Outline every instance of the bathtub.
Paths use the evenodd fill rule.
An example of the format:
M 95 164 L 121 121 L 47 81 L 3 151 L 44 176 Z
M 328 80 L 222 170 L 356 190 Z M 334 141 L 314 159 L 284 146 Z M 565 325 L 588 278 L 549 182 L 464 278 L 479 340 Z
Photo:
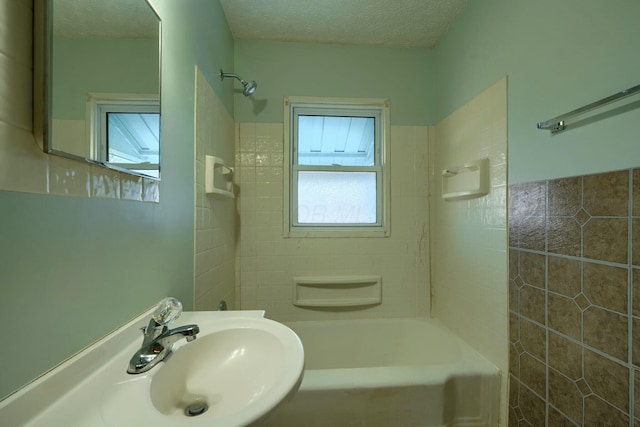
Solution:
M 498 426 L 500 374 L 496 368 L 434 319 L 370 319 L 365 320 L 319 321 L 304 321 L 287 323 L 300 337 L 305 349 L 305 368 L 303 381 L 297 394 L 259 425 L 267 427 L 373 427 Z

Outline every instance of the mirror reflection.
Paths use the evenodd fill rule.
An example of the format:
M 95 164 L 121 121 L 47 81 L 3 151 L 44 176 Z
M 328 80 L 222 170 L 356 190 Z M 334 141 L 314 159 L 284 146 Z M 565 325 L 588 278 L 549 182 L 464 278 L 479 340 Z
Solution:
M 76 0 L 52 0 L 49 9 L 51 17 L 50 48 L 48 138 L 44 147 L 50 153 L 97 162 L 109 167 L 143 175 L 159 178 L 160 162 L 160 100 L 159 96 L 160 32 L 159 18 L 145 0 L 120 0 L 98 1 Z

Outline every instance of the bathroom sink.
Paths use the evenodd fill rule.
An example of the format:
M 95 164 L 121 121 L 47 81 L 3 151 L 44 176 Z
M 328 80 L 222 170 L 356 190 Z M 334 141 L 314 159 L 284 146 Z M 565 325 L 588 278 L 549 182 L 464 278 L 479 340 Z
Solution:
M 195 341 L 188 343 L 184 341 L 174 347 L 173 353 L 154 368 L 143 375 L 134 375 L 110 387 L 104 395 L 101 411 L 103 419 L 110 425 L 121 427 L 130 425 L 179 426 L 246 426 L 268 414 L 282 402 L 295 394 L 301 382 L 304 363 L 303 347 L 296 334 L 283 324 L 260 317 L 234 316 L 199 317 L 197 313 L 187 313 L 194 316 L 180 321 L 199 324 L 200 333 Z

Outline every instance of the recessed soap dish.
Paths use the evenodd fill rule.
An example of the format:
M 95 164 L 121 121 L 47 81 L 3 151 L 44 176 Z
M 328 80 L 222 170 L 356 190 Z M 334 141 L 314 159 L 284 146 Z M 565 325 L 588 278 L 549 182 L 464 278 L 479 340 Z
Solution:
M 229 198 L 234 198 L 233 183 L 233 177 L 234 169 L 226 165 L 226 163 L 220 158 L 215 156 L 205 155 L 205 192 L 207 193 Z
M 478 160 L 467 162 L 454 168 L 446 169 L 442 171 L 442 198 L 446 200 L 465 199 L 484 196 L 489 193 L 490 189 L 489 174 L 489 158 L 484 158 Z

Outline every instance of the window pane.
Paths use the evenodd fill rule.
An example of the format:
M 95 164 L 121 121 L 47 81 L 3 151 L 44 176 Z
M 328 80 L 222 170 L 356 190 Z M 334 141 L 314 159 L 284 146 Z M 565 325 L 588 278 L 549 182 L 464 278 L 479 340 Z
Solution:
M 375 224 L 377 216 L 376 207 L 376 172 L 330 172 L 298 171 L 298 223 L 339 224 Z
M 160 115 L 156 113 L 121 113 L 107 112 L 108 125 L 107 134 L 107 161 L 115 163 L 159 163 L 159 147 Z
M 371 117 L 306 116 L 300 115 L 298 119 L 298 156 L 297 160 L 299 165 L 317 165 L 328 166 L 332 165 L 353 166 L 373 166 L 375 162 L 375 148 L 374 144 L 375 130 L 375 119 Z

